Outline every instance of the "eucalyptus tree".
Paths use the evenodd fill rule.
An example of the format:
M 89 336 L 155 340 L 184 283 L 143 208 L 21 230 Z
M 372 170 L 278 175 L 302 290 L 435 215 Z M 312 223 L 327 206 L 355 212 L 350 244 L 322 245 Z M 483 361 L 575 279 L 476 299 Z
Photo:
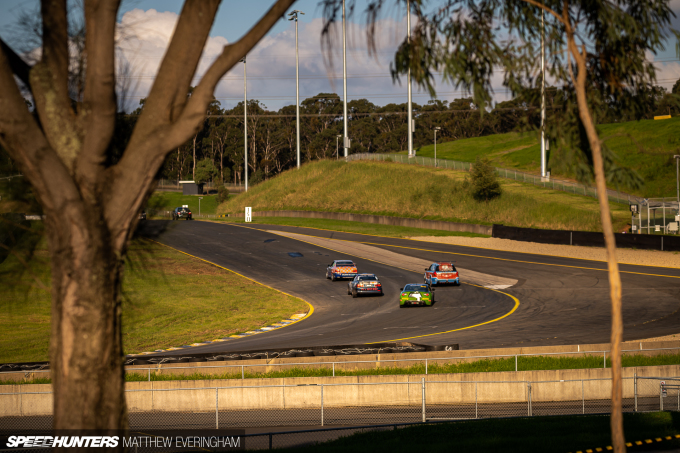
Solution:
M 655 66 L 645 57 L 663 48 L 673 14 L 667 0 L 444 0 L 434 3 L 429 11 L 427 0 L 411 0 L 410 7 L 417 20 L 409 41 L 404 39 L 395 56 L 391 70 L 395 79 L 409 71 L 416 82 L 435 94 L 435 73 L 440 71 L 445 81 L 472 93 L 475 102 L 482 109 L 493 99 L 492 78 L 499 68 L 503 71 L 503 83 L 514 95 L 539 86 L 540 42 L 544 32 L 548 58 L 547 70 L 551 78 L 562 85 L 566 94 L 564 108 L 571 120 L 557 126 L 561 141 L 573 150 L 574 164 L 587 165 L 596 182 L 607 255 L 611 305 L 612 391 L 611 425 L 613 446 L 616 452 L 625 451 L 622 414 L 621 345 L 622 338 L 621 285 L 606 186 L 608 171 L 617 169 L 614 158 L 603 143 L 597 131 L 597 107 L 590 93 L 599 92 L 602 99 L 612 99 L 633 112 L 643 108 L 636 93 L 646 89 L 655 79 Z M 395 0 L 368 0 L 366 9 L 369 49 L 374 50 L 379 29 L 376 25 L 383 9 Z M 333 36 L 330 32 L 340 16 L 342 0 L 324 0 L 325 43 L 330 43 Z M 631 175 L 618 171 L 615 177 L 626 177 Z M 350 1 L 349 10 L 354 11 L 354 2 Z
M 84 51 L 87 56 L 84 68 L 82 95 L 74 100 L 70 83 L 69 16 L 66 0 L 41 0 L 41 54 L 35 63 L 27 63 L 4 42 L 0 41 L 0 142 L 31 184 L 45 214 L 45 228 L 52 264 L 52 325 L 50 355 L 53 382 L 54 428 L 123 428 L 127 426 L 124 386 L 120 290 L 124 258 L 142 206 L 153 190 L 155 178 L 166 156 L 191 137 L 201 128 L 216 85 L 224 74 L 242 59 L 282 16 L 295 0 L 278 0 L 242 38 L 227 45 L 206 71 L 189 99 L 187 94 L 219 5 L 219 0 L 186 0 L 166 53 L 126 148 L 117 162 L 110 163 L 107 153 L 114 131 L 117 107 L 116 98 L 115 50 L 116 20 L 121 0 L 84 0 Z M 35 113 L 28 109 L 23 95 L 27 91 L 34 101 Z

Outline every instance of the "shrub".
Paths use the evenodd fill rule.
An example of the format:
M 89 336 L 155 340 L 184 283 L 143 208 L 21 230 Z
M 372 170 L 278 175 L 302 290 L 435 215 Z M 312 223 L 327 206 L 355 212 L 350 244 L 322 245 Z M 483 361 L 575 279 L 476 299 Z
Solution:
M 502 195 L 502 189 L 496 175 L 494 167 L 491 165 L 489 159 L 483 159 L 478 156 L 475 162 L 471 165 L 469 179 L 473 198 L 478 201 L 489 201 Z

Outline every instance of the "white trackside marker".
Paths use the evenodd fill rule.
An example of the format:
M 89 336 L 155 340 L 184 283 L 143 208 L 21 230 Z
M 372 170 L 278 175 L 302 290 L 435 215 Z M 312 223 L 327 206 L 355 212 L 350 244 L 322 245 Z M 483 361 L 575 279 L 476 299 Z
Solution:
M 246 207 L 245 210 L 245 222 L 251 222 L 252 220 L 252 207 Z
M 483 287 L 490 289 L 505 289 L 510 287 L 514 285 L 486 285 Z

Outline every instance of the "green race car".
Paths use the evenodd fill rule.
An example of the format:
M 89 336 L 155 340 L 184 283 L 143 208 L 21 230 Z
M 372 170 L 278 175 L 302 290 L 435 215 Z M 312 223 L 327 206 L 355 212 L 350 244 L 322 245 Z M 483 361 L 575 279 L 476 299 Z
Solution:
M 434 290 L 430 285 L 426 284 L 415 283 L 405 285 L 401 290 L 399 302 L 400 304 L 400 308 L 407 306 L 431 306 L 434 302 Z

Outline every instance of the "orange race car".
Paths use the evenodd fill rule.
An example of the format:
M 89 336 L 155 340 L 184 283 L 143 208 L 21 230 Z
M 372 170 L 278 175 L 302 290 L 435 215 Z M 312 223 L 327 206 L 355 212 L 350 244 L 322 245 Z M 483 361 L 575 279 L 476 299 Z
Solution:
M 352 261 L 348 260 L 335 260 L 332 264 L 328 265 L 326 272 L 326 278 L 335 281 L 336 279 L 351 278 L 353 279 L 358 273 L 357 267 Z

